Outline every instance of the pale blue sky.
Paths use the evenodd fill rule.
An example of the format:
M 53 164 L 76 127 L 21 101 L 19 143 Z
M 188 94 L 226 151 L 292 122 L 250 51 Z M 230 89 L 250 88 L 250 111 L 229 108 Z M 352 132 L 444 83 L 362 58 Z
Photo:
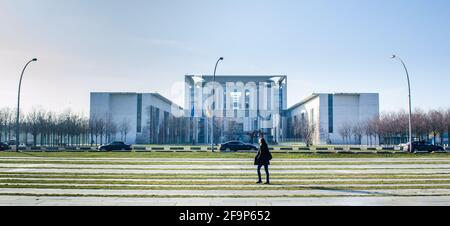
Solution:
M 159 92 L 183 105 L 183 100 L 172 97 L 171 88 L 174 83 L 183 81 L 185 74 L 212 74 L 216 59 L 220 56 L 225 57 L 218 70 L 218 74 L 288 74 L 288 106 L 292 105 L 314 92 L 380 92 L 381 110 L 395 110 L 407 107 L 407 85 L 403 69 L 399 63 L 388 57 L 394 52 L 406 61 L 411 73 L 414 107 L 431 108 L 450 107 L 450 0 L 365 0 L 292 1 L 232 0 L 223 1 L 167 0 L 155 1 L 145 0 L 0 0 L 0 107 L 15 107 L 18 78 L 21 68 L 28 58 L 37 57 L 40 61 L 31 65 L 24 78 L 22 106 L 27 110 L 37 106 L 58 111 L 68 108 L 87 113 L 89 109 L 89 91 L 114 91 Z

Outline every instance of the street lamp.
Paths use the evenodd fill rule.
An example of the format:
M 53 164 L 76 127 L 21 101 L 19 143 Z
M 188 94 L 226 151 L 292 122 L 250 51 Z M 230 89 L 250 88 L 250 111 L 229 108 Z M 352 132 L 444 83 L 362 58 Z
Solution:
M 409 101 L 409 149 L 412 153 L 412 121 L 411 117 L 412 119 L 411 95 L 410 80 L 408 70 L 405 63 L 404 62 L 401 58 L 395 55 L 392 55 L 391 59 L 398 59 L 402 64 L 405 70 L 407 78 L 408 83 Z
M 28 65 L 32 62 L 38 61 L 36 60 L 38 59 L 34 58 L 33 59 L 27 62 L 22 71 L 19 82 L 18 93 L 17 109 L 16 122 L 16 152 L 20 151 L 19 150 L 19 123 L 20 105 L 20 95 L 22 79 L 25 71 Z
M 219 62 L 225 59 L 222 57 L 220 57 L 217 61 L 215 66 L 213 78 L 213 103 L 212 114 L 212 118 L 211 141 L 211 151 L 214 152 L 214 130 L 215 112 L 215 105 L 216 107 L 215 98 L 215 80 L 217 67 Z

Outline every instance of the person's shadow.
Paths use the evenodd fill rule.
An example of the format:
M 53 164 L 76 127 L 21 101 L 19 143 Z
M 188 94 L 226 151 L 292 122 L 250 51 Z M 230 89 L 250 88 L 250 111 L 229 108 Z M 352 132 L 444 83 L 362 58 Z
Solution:
M 349 193 L 362 194 L 369 195 L 388 196 L 398 196 L 395 194 L 386 193 L 380 192 L 375 191 L 377 190 L 372 191 L 362 190 L 353 190 L 345 189 L 333 188 L 332 186 L 328 187 L 304 186 L 298 186 L 299 190 L 313 190 L 332 191 L 345 193 Z M 271 183 L 271 184 L 265 186 L 288 186 L 290 185 L 288 184 Z M 296 188 L 296 186 L 290 186 L 292 188 Z

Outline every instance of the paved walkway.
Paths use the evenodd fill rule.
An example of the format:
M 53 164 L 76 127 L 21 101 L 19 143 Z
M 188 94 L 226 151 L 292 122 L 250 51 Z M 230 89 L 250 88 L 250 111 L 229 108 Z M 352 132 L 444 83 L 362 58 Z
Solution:
M 325 188 L 348 187 L 367 187 L 369 186 L 373 188 L 394 187 L 425 187 L 429 188 L 442 187 L 450 187 L 450 183 L 428 184 L 423 183 L 401 184 L 357 184 L 359 183 L 344 184 L 283 184 L 278 181 L 277 185 L 273 183 L 269 186 L 265 186 L 257 184 L 186 184 L 115 184 L 94 184 L 58 183 L 0 183 L 0 186 L 25 186 L 37 186 L 35 187 L 44 186 L 56 186 L 73 187 L 75 186 L 80 189 L 87 187 L 98 187 L 109 188 L 122 187 L 137 188 L 135 187 L 144 188 L 194 188 L 192 189 L 203 188 L 207 189 L 210 188 L 220 188 L 224 189 L 241 188 L 258 188 L 266 190 L 271 190 L 291 188 L 310 188 Z
M 206 174 L 255 174 L 255 169 L 242 170 L 238 169 L 232 170 L 181 170 L 183 169 L 175 170 L 166 169 L 164 170 L 139 170 L 118 168 L 110 169 L 88 169 L 84 168 L 80 169 L 73 169 L 57 168 L 53 169 L 39 168 L 26 168 L 0 168 L 0 172 L 17 172 L 40 173 L 66 173 L 89 174 L 116 174 L 120 173 L 133 174 L 152 174 L 156 175 L 165 174 L 195 174 L 199 175 Z M 367 174 L 450 174 L 450 168 L 446 169 L 379 169 L 357 170 L 348 170 L 344 169 L 340 170 L 306 170 L 280 170 L 274 171 L 272 168 L 271 174 L 279 174 L 283 175 L 290 174 L 358 174 L 362 175 Z
M 317 198 L 242 198 L 238 199 L 234 198 L 170 198 L 120 198 L 98 197 L 49 197 L 27 196 L 0 196 L 0 205 L 31 206 L 65 206 L 69 205 L 74 206 L 448 206 L 450 202 L 450 196 L 422 197 L 339 197 Z
M 324 158 L 302 159 L 276 159 L 271 167 L 273 185 L 260 185 L 254 184 L 256 177 L 252 159 L 205 159 L 153 158 L 149 159 L 135 158 L 59 158 L 9 157 L 0 159 L 0 205 L 251 205 L 428 205 L 450 205 L 450 158 Z
M 138 195 L 152 196 L 156 195 L 163 196 L 216 196 L 220 197 L 227 196 L 260 196 L 264 197 L 291 196 L 364 196 L 382 195 L 386 196 L 399 195 L 420 195 L 427 196 L 429 195 L 450 196 L 450 189 L 401 189 L 359 190 L 351 190 L 329 189 L 325 188 L 321 189 L 293 190 L 118 190 L 96 189 L 47 189 L 25 188 L 0 188 L 0 194 L 29 194 L 52 195 L 96 195 L 103 196 L 108 195 L 112 196 L 129 195 L 140 196 Z
M 120 182 L 143 182 L 141 183 L 150 182 L 225 182 L 255 182 L 255 179 L 238 179 L 234 178 L 230 179 L 225 178 L 223 179 L 212 178 L 204 179 L 181 179 L 177 178 L 155 179 L 126 179 L 122 178 L 114 179 L 88 178 L 30 178 L 14 177 L 14 175 L 10 175 L 7 177 L 0 177 L 0 181 L 5 180 L 35 181 L 40 181 L 42 180 L 55 182 L 58 181 L 85 182 L 93 181 L 106 183 L 107 182 L 115 183 Z M 415 181 L 419 183 L 427 182 L 440 181 L 449 181 L 450 183 L 450 178 L 410 178 L 406 179 L 402 178 L 391 179 L 387 178 L 373 179 L 361 178 L 355 179 L 357 178 L 347 179 L 344 178 L 340 179 L 275 179 L 276 183 L 310 182 L 308 183 L 318 182 L 382 182 L 408 182 Z
M 252 162 L 252 158 L 94 158 L 79 158 L 57 157 L 0 157 L 0 161 L 20 161 L 24 160 L 29 161 L 94 161 L 122 162 L 126 161 L 139 162 L 208 162 Z M 293 158 L 279 159 L 275 159 L 271 162 L 424 162 L 424 161 L 428 162 L 432 161 L 439 162 L 450 162 L 450 158 L 437 158 L 439 157 L 429 158 L 424 157 L 416 158 L 331 158 L 328 157 L 324 158 L 309 158 L 297 159 Z
M 34 168 L 32 169 L 48 168 L 67 169 L 65 168 L 76 169 L 151 169 L 184 170 L 250 170 L 248 169 L 254 170 L 255 168 L 254 164 L 244 165 L 234 165 L 230 164 L 222 165 L 199 165 L 179 164 L 167 165 L 169 164 L 149 165 L 140 165 L 112 164 L 16 164 L 12 163 L 4 164 L 0 164 L 0 168 Z M 278 165 L 269 167 L 274 170 L 315 169 L 450 169 L 450 163 L 448 164 L 396 164 L 358 165 L 345 164 L 337 165 Z

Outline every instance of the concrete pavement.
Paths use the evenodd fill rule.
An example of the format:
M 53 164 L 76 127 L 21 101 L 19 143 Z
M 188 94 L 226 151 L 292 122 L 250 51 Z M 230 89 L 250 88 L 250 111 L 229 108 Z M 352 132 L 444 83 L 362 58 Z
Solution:
M 0 196 L 0 205 L 5 206 L 65 206 L 69 205 L 74 206 L 448 206 L 450 202 L 450 196 L 410 197 L 397 197 L 393 196 L 381 197 L 345 197 L 309 198 L 212 198 L 127 198 L 105 197 L 50 197 L 28 196 Z
M 153 158 L 149 159 L 127 158 L 66 158 L 2 157 L 0 161 L 0 205 L 179 205 L 295 205 L 450 205 L 450 158 L 323 158 L 301 159 L 276 159 L 271 167 L 273 185 L 257 185 L 252 183 L 256 180 L 256 174 L 252 159 L 235 158 L 231 159 L 171 158 Z M 318 178 L 304 178 L 305 176 Z

